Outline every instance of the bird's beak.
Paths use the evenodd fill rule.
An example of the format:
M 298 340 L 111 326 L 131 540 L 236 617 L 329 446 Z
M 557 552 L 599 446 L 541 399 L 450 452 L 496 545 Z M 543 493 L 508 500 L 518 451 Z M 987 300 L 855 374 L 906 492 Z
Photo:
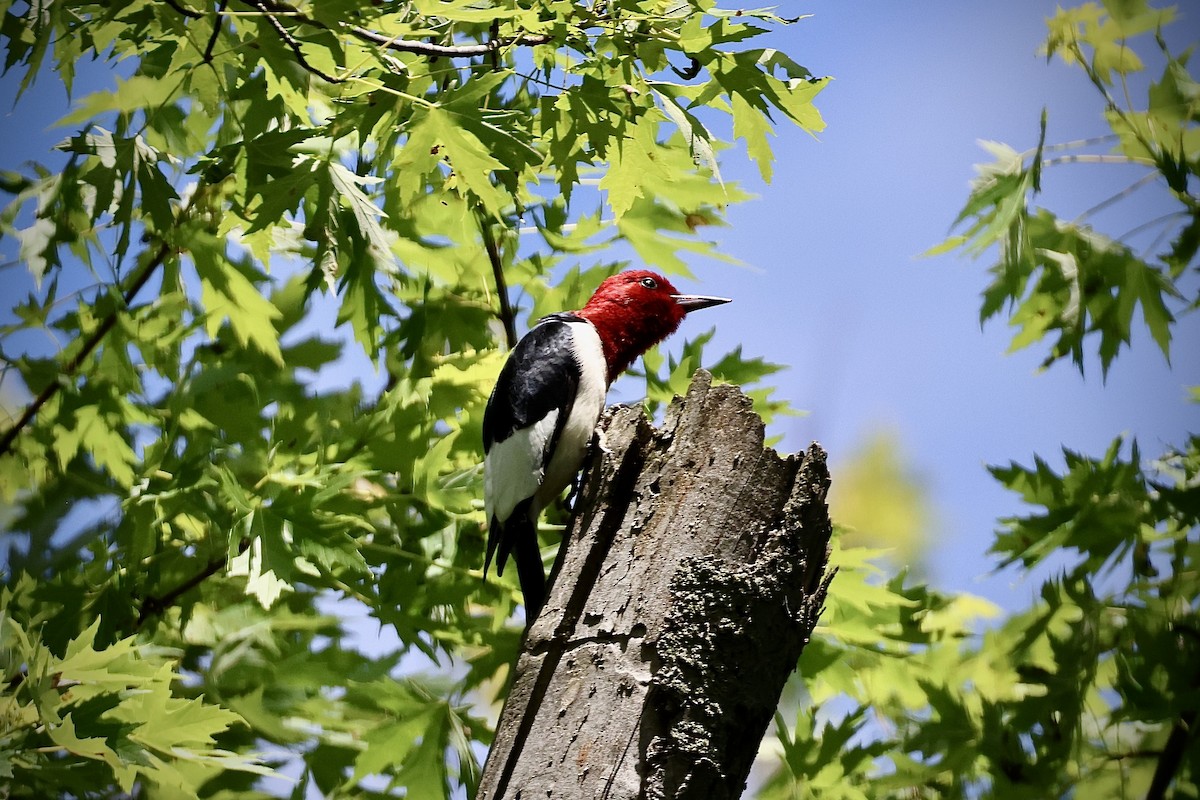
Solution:
M 671 295 L 672 299 L 688 313 L 697 310 L 731 302 L 730 298 L 694 295 Z

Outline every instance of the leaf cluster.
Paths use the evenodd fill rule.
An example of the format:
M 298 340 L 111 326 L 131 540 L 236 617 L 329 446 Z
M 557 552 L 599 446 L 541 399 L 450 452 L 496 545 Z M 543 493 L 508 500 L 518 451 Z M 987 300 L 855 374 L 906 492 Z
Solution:
M 1047 574 L 1031 607 L 1002 617 L 995 605 L 969 595 L 947 595 L 878 571 L 879 552 L 842 548 L 830 560 L 839 566 L 820 634 L 804 651 L 792 697 L 777 717 L 778 749 L 785 763 L 761 792 L 765 798 L 848 798 L 1195 797 L 1200 794 L 1200 751 L 1194 737 L 1200 699 L 1200 438 L 1193 433 L 1157 460 L 1145 459 L 1137 445 L 1118 438 L 1097 458 L 1064 447 L 1060 466 L 1045 458 L 990 468 L 992 475 L 1031 509 L 1028 514 L 1001 520 L 991 551 L 1002 568 Z M 1095 156 L 1076 151 L 1095 142 L 1045 146 L 1045 114 L 1038 146 L 1026 153 L 989 143 L 998 161 L 983 170 L 958 221 L 968 232 L 939 246 L 976 255 L 997 246 L 1000 255 L 982 302 L 983 319 L 1008 311 L 1016 348 L 1054 337 L 1045 364 L 1068 356 L 1082 369 L 1091 337 L 1105 372 L 1129 339 L 1136 308 L 1165 355 L 1175 319 L 1168 302 L 1193 311 L 1197 220 L 1193 175 L 1200 164 L 1195 81 L 1187 71 L 1187 55 L 1171 56 L 1159 31 L 1174 15 L 1136 0 L 1060 10 L 1050 21 L 1046 51 L 1082 68 L 1102 99 L 1115 153 Z M 1133 188 L 1157 181 L 1181 210 L 1151 224 L 1162 239 L 1173 234 L 1168 249 L 1151 258 L 1135 253 L 1131 243 L 1029 205 L 1049 167 L 1075 160 L 1105 166 L 1114 160 L 1146 171 Z M 1110 90 L 1144 63 L 1127 40 L 1151 30 L 1166 66 L 1161 80 L 1150 84 L 1147 111 L 1119 106 Z M 1094 207 L 1096 212 L 1126 197 L 1124 191 Z
M 474 790 L 479 756 L 490 740 L 489 705 L 501 691 L 519 636 L 515 574 L 482 583 L 481 415 L 508 336 L 531 317 L 580 305 L 599 280 L 625 266 L 618 254 L 681 276 L 692 259 L 718 255 L 701 234 L 746 194 L 721 177 L 718 155 L 739 140 L 764 176 L 771 173 L 770 137 L 776 122 L 821 129 L 813 101 L 825 82 L 755 38 L 788 21 L 767 10 L 724 10 L 711 0 L 576 3 L 536 0 L 485 5 L 469 0 L 408 3 L 150 0 L 0 3 L 4 67 L 28 93 L 47 71 L 74 91 L 76 69 L 112 70 L 112 86 L 79 98 L 61 124 L 68 132 L 46 162 L 4 174 L 0 242 L 30 275 L 0 329 L 0 355 L 10 422 L 0 427 L 0 477 L 9 593 L 4 629 L 8 686 L 3 791 L 11 794 L 280 795 L 433 797 Z M 81 653 L 123 671 L 83 711 L 52 697 L 54 669 Z M 138 733 L 185 712 L 210 721 L 211 742 Z M 774 369 L 736 351 L 717 362 L 727 380 L 759 380 Z
M 129 794 L 140 781 L 168 792 L 182 792 L 232 769 L 242 774 L 270 774 L 256 754 L 238 754 L 218 746 L 231 728 L 245 726 L 239 715 L 194 697 L 178 697 L 172 686 L 180 678 L 167 650 L 127 637 L 100 649 L 95 647 L 100 622 L 94 622 L 66 644 L 61 655 L 54 652 L 39 634 L 49 606 L 37 602 L 38 587 L 26 578 L 0 591 L 0 667 L 5 689 L 0 694 L 0 777 L 16 788 L 13 796 L 91 796 L 97 787 L 113 783 Z M 17 620 L 22 616 L 38 620 L 30 629 Z
M 993 550 L 1006 560 L 1030 567 L 1047 562 L 1056 569 L 1032 607 L 1000 619 L 1000 609 L 978 597 L 943 594 L 896 576 L 882 581 L 872 562 L 879 553 L 858 548 L 834 551 L 839 569 L 822 627 L 801 658 L 796 717 L 776 720 L 785 767 L 769 784 L 762 797 L 1010 797 L 1029 796 L 1161 797 L 1169 784 L 1179 797 L 1196 794 L 1200 763 L 1188 732 L 1200 710 L 1197 674 L 1200 577 L 1200 439 L 1191 436 L 1185 448 L 1153 464 L 1142 465 L 1135 446 L 1124 459 L 1120 439 L 1098 460 L 1068 452 L 1062 473 L 1040 460 L 1033 469 L 1014 465 L 993 470 L 1005 486 L 1021 494 L 1038 511 L 1004 523 Z M 980 620 L 992 622 L 980 633 Z
M 992 281 L 984 292 L 980 315 L 983 322 L 1007 310 L 1014 333 L 1010 347 L 1015 350 L 1048 340 L 1044 367 L 1066 358 L 1084 369 L 1087 337 L 1098 337 L 1097 355 L 1105 374 L 1119 352 L 1131 342 L 1137 313 L 1165 358 L 1170 356 L 1171 326 L 1177 316 L 1198 307 L 1196 250 L 1200 247 L 1200 200 L 1195 193 L 1195 180 L 1200 171 L 1200 86 L 1189 68 L 1189 52 L 1172 54 L 1160 31 L 1174 19 L 1174 9 L 1153 9 L 1144 2 L 1114 2 L 1061 9 L 1050 20 L 1045 52 L 1081 68 L 1103 100 L 1108 132 L 1091 139 L 1047 145 L 1047 115 L 1044 111 L 1037 146 L 1022 153 L 1000 143 L 984 142 L 996 161 L 981 167 L 967 202 L 954 224 L 966 228 L 928 252 L 934 254 L 960 248 L 974 255 L 997 252 Z M 1069 220 L 1034 204 L 1051 172 L 1070 164 L 1096 165 L 1134 177 L 1133 182 Z M 1162 69 L 1159 78 L 1147 82 L 1141 108 L 1131 100 L 1131 83 L 1146 67 L 1133 42 L 1152 33 Z M 1135 200 L 1156 184 L 1172 199 L 1172 211 L 1147 219 L 1137 212 Z M 1109 234 L 1095 228 L 1092 221 L 1117 204 L 1132 209 L 1119 217 L 1120 228 Z

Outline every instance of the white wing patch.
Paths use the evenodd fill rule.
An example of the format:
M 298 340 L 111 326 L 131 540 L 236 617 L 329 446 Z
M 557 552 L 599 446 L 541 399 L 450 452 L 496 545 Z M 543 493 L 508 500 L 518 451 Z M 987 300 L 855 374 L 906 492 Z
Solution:
M 555 409 L 529 427 L 516 431 L 502 441 L 494 442 L 486 456 L 484 466 L 486 519 L 507 520 L 517 505 L 526 499 L 533 498 L 529 514 L 535 519 L 542 509 L 563 491 L 581 467 L 589 443 L 603 409 L 607 388 L 607 365 L 599 335 L 589 322 L 571 322 L 573 355 L 579 368 L 579 380 L 574 401 L 548 464 L 544 460 L 562 410 Z
M 599 335 L 589 322 L 573 323 L 575 349 L 574 353 L 580 370 L 580 377 L 575 400 L 545 474 L 543 484 L 538 491 L 535 505 L 539 511 L 553 501 L 569 484 L 581 467 L 590 441 L 603 410 L 607 389 L 607 364 Z
M 556 409 L 530 427 L 516 431 L 510 436 L 502 441 L 494 443 L 485 458 L 484 468 L 486 511 L 489 520 L 494 517 L 504 521 L 508 518 L 517 504 L 534 495 L 542 483 L 544 475 L 542 462 L 547 445 L 553 435 L 560 412 Z

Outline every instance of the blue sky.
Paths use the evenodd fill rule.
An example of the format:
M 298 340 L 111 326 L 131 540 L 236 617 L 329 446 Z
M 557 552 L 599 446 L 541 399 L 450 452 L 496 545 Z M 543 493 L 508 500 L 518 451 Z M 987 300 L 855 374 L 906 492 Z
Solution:
M 1046 456 L 1056 463 L 1061 445 L 1099 455 L 1116 434 L 1133 433 L 1152 456 L 1196 427 L 1197 409 L 1185 401 L 1185 386 L 1200 384 L 1200 319 L 1192 317 L 1177 327 L 1172 371 L 1145 334 L 1116 362 L 1105 383 L 1095 363 L 1085 379 L 1066 363 L 1039 374 L 1040 348 L 1006 356 L 1009 335 L 1003 321 L 978 324 L 979 293 L 987 282 L 986 262 L 950 256 L 923 260 L 917 255 L 943 239 L 965 200 L 973 164 L 989 159 L 976 140 L 994 138 L 1022 150 L 1035 144 L 1041 108 L 1049 107 L 1049 142 L 1065 141 L 1104 133 L 1099 101 L 1082 73 L 1036 55 L 1055 2 L 935 2 L 783 0 L 780 13 L 814 15 L 771 35 L 771 42 L 816 73 L 835 77 L 818 102 L 829 127 L 817 138 L 782 126 L 775 141 L 775 181 L 764 187 L 737 148 L 726 153 L 722 166 L 726 179 L 740 180 L 760 198 L 732 209 L 729 228 L 703 231 L 753 270 L 696 262 L 700 282 L 682 288 L 735 297 L 735 302 L 684 329 L 692 335 L 717 325 L 712 354 L 736 347 L 790 367 L 776 379 L 780 394 L 809 415 L 777 424 L 784 450 L 800 450 L 815 438 L 829 449 L 834 467 L 871 433 L 884 428 L 896 432 L 906 461 L 927 486 L 937 517 L 930 577 L 940 588 L 978 592 L 1007 607 L 1025 606 L 1038 585 L 1013 573 L 986 577 L 994 564 L 985 555 L 998 517 L 1024 511 L 988 474 L 983 465 Z M 0 84 L 0 138 L 6 149 L 0 168 L 12 169 L 24 159 L 45 159 L 47 147 L 64 135 L 48 128 L 65 107 L 61 89 L 44 80 L 12 111 L 15 82 L 10 74 Z M 1046 174 L 1047 204 L 1070 215 L 1084 210 L 1137 177 L 1101 166 L 1066 165 Z M 1117 234 L 1152 215 L 1156 192 L 1151 188 L 1099 220 Z M 77 96 L 106 76 L 80 74 Z
M 1061 446 L 1099 456 L 1118 433 L 1136 434 L 1145 456 L 1153 457 L 1197 428 L 1198 408 L 1185 402 L 1185 386 L 1200 384 L 1200 320 L 1194 315 L 1176 327 L 1171 369 L 1151 340 L 1140 332 L 1103 381 L 1094 360 L 1085 377 L 1065 362 L 1038 373 L 1045 350 L 1037 346 L 1008 356 L 1009 331 L 1003 319 L 979 327 L 979 299 L 991 261 L 952 256 L 924 259 L 917 256 L 943 239 L 966 199 L 973 164 L 991 160 L 976 140 L 995 139 L 1021 150 L 1035 146 L 1041 109 L 1049 107 L 1048 143 L 1104 134 L 1101 102 L 1082 71 L 1036 55 L 1056 2 L 901 2 L 816 0 L 783 4 L 781 12 L 814 15 L 774 35 L 777 46 L 814 72 L 836 78 L 817 100 L 828 126 L 817 142 L 798 130 L 782 130 L 774 145 L 778 158 L 773 185 L 755 188 L 761 199 L 734 209 L 720 239 L 725 250 L 762 271 L 737 273 L 724 266 L 700 269 L 703 290 L 736 298 L 722 310 L 713 347 L 743 346 L 748 354 L 791 365 L 777 380 L 781 394 L 810 415 L 781 424 L 785 450 L 799 450 L 814 438 L 827 446 L 834 469 L 870 433 L 883 427 L 897 433 L 905 459 L 925 484 L 937 514 L 929 576 L 939 588 L 972 591 L 1010 608 L 1026 605 L 1040 584 L 1012 572 L 989 576 L 996 563 L 985 556 L 998 517 L 1028 511 L 983 468 L 1013 460 L 1030 465 L 1034 452 L 1061 466 Z M 1047 170 L 1043 203 L 1069 219 L 1141 176 L 1122 167 L 1070 164 Z M 1095 220 L 1100 229 L 1116 235 L 1153 216 L 1164 192 L 1149 187 Z M 1195 20 L 1177 25 L 1173 35 L 1195 37 Z M 725 177 L 746 178 L 753 170 L 730 163 Z

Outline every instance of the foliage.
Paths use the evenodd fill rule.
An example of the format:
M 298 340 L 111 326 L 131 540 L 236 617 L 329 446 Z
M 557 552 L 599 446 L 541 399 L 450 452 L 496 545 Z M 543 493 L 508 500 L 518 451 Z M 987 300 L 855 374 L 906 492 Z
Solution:
M 519 321 L 575 306 L 626 258 L 686 276 L 686 258 L 719 255 L 697 234 L 745 195 L 721 176 L 718 153 L 736 140 L 767 178 L 776 119 L 816 132 L 823 125 L 812 101 L 825 82 L 754 38 L 787 21 L 766 10 L 720 9 L 713 0 L 593 2 L 426 0 L 408 3 L 155 0 L 0 2 L 0 24 L 5 69 L 28 93 L 50 78 L 74 89 L 82 72 L 110 71 L 112 85 L 81 97 L 61 124 L 69 131 L 47 162 L 4 174 L 0 234 L 9 256 L 29 269 L 34 289 L 15 301 L 0 331 L 7 403 L 24 387 L 30 398 L 0 431 L 0 486 L 10 530 L 4 627 L 3 793 L 14 796 L 138 794 L 163 797 L 266 793 L 430 797 L 472 788 L 491 732 L 483 713 L 517 651 L 515 576 L 481 583 L 480 426 L 485 397 Z M 737 351 L 715 362 L 726 380 L 757 380 L 774 369 Z M 656 403 L 675 372 L 651 355 L 646 378 Z M 688 371 L 702 360 L 703 336 L 685 348 Z M 95 664 L 83 678 L 66 669 L 83 657 Z M 299 782 L 258 779 L 266 766 Z M 763 411 L 786 410 L 761 393 Z
M 993 281 L 985 290 L 980 319 L 986 320 L 1009 308 L 1014 350 L 1054 336 L 1044 365 L 1068 357 L 1083 370 L 1086 337 L 1096 335 L 1101 368 L 1106 372 L 1123 346 L 1130 344 L 1135 310 L 1165 357 L 1170 355 L 1171 326 L 1176 314 L 1194 310 L 1199 302 L 1193 265 L 1200 243 L 1200 198 L 1195 195 L 1195 178 L 1200 172 L 1200 86 L 1188 68 L 1189 53 L 1173 56 L 1160 34 L 1155 41 L 1163 65 L 1160 78 L 1147 84 L 1144 110 L 1134 109 L 1129 99 L 1130 81 L 1145 67 L 1129 39 L 1155 32 L 1175 18 L 1175 9 L 1152 9 L 1142 0 L 1114 2 L 1060 10 L 1048 22 L 1050 32 L 1044 51 L 1082 69 L 1102 98 L 1108 133 L 1088 140 L 1046 145 L 1047 113 L 1043 113 L 1038 146 L 1022 153 L 999 143 L 984 143 L 997 160 L 982 168 L 956 224 L 969 222 L 965 233 L 953 236 L 930 252 L 935 253 L 957 248 L 979 255 L 998 245 L 1000 260 L 992 269 Z M 1140 174 L 1129 186 L 1070 220 L 1029 204 L 1041 192 L 1046 169 L 1072 163 L 1127 165 Z M 1093 229 L 1087 221 L 1120 201 L 1129 201 L 1141 188 L 1155 184 L 1164 185 L 1179 207 L 1162 217 L 1142 221 L 1112 237 Z M 1138 252 L 1139 234 L 1155 234 L 1144 251 Z M 1113 145 L 1110 154 L 1088 152 L 1104 144 Z
M 763 796 L 880 797 L 1017 797 L 1021 796 L 1146 797 L 1153 781 L 1174 779 L 1175 797 L 1195 796 L 1200 763 L 1187 731 L 1200 707 L 1195 668 L 1200 651 L 1196 599 L 1200 594 L 1200 502 L 1200 437 L 1191 437 L 1184 449 L 1147 468 L 1138 462 L 1136 446 L 1125 459 L 1120 439 L 1098 460 L 1066 452 L 1067 467 L 1061 475 L 1041 461 L 1032 469 L 1015 465 L 994 470 L 1003 483 L 1040 509 L 1026 517 L 1005 521 L 993 550 L 1007 561 L 1031 565 L 1073 554 L 1076 559 L 1043 585 L 1039 602 L 977 634 L 976 620 L 997 618 L 1000 610 L 970 595 L 950 596 L 906 582 L 904 574 L 882 582 L 873 579 L 872 552 L 857 548 L 835 553 L 840 571 L 819 638 L 815 638 L 800 660 L 808 704 L 792 723 L 778 721 L 787 767 Z M 845 714 L 813 715 L 814 708 L 845 706 Z
M 520 321 L 578 304 L 628 257 L 678 275 L 695 256 L 720 257 L 698 234 L 744 195 L 721 175 L 719 156 L 733 139 L 769 178 L 773 119 L 820 130 L 813 100 L 824 84 L 786 56 L 751 40 L 785 20 L 766 10 L 720 9 L 711 0 L 480 4 L 466 0 L 409 3 L 146 0 L 0 3 L 6 69 L 29 91 L 49 72 L 73 88 L 77 70 L 109 67 L 113 86 L 82 97 L 63 123 L 70 130 L 50 162 L 3 174 L 0 238 L 35 282 L 0 330 L 6 392 L 21 382 L 31 396 L 0 434 L 0 482 L 10 543 L 0 613 L 0 788 L 10 796 L 444 796 L 471 792 L 491 733 L 485 707 L 501 687 L 518 645 L 515 576 L 483 583 L 478 434 L 486 393 Z M 1044 458 L 992 468 L 994 476 L 1030 504 L 1029 515 L 1002 521 L 992 550 L 1004 567 L 1053 569 L 1033 607 L 1002 619 L 991 604 L 881 573 L 879 552 L 842 546 L 827 612 L 778 719 L 778 757 L 767 797 L 1197 796 L 1197 641 L 1200 439 L 1194 436 L 1153 462 L 1120 438 L 1099 458 L 1065 450 L 1061 467 Z M 1196 308 L 1198 97 L 1187 54 L 1173 55 L 1160 31 L 1175 15 L 1134 0 L 1064 9 L 1051 19 L 1046 52 L 1078 67 L 1099 94 L 1108 133 L 1086 143 L 1047 144 L 1045 115 L 1037 145 L 1024 153 L 996 144 L 943 251 L 998 254 L 980 316 L 1010 315 L 1014 348 L 1047 343 L 1046 365 L 1068 357 L 1081 369 L 1094 348 L 1104 372 L 1134 340 L 1136 316 L 1165 355 L 1176 318 Z M 647 406 L 655 412 L 701 362 L 730 382 L 761 381 L 778 368 L 737 351 L 709 362 L 703 334 L 676 351 L 644 358 Z M 1139 170 L 1135 182 L 1070 221 L 1032 203 L 1066 162 Z M 1110 236 L 1089 224 L 1153 183 L 1166 189 L 1179 211 Z M 1146 64 L 1158 59 L 1161 77 L 1145 82 L 1145 109 L 1127 100 Z M 787 404 L 755 389 L 759 411 L 788 414 Z
M 0 656 L 9 688 L 3 698 L 3 735 L 0 746 L 0 777 L 36 794 L 83 796 L 114 780 L 128 794 L 139 780 L 170 790 L 184 790 L 229 769 L 266 774 L 253 758 L 213 748 L 216 738 L 243 721 L 234 713 L 197 698 L 177 697 L 171 689 L 178 677 L 166 652 L 128 636 L 100 650 L 93 648 L 99 627 L 97 620 L 68 643 L 60 659 L 17 616 L 36 620 L 40 615 L 33 605 L 36 588 L 27 576 L 12 589 L 0 589 Z
M 1200 707 L 1200 439 L 1189 433 L 1184 443 L 1155 460 L 1144 459 L 1137 444 L 1118 439 L 1098 458 L 1064 449 L 1061 468 L 1042 458 L 992 468 L 992 475 L 1032 508 L 1026 516 L 1002 520 L 992 549 L 1003 567 L 1051 571 L 1034 606 L 999 620 L 998 608 L 970 595 L 950 596 L 909 582 L 904 574 L 881 579 L 872 551 L 849 547 L 833 555 L 839 569 L 821 631 L 801 657 L 798 709 L 776 719 L 783 765 L 761 794 L 763 798 L 990 797 L 1197 797 L 1200 793 L 1200 750 L 1193 735 Z M 1114 0 L 1060 11 L 1050 20 L 1046 52 L 1081 68 L 1100 95 L 1114 153 L 1092 156 L 1045 144 L 1046 116 L 1037 148 L 1021 154 L 1003 145 L 988 144 L 1000 161 L 983 169 L 959 218 L 968 231 L 934 249 L 999 254 L 981 307 L 984 320 L 1008 308 L 1016 348 L 1049 341 L 1046 365 L 1069 356 L 1082 371 L 1090 340 L 1105 372 L 1129 341 L 1136 308 L 1159 349 L 1168 354 L 1175 316 L 1197 308 L 1195 281 L 1200 209 L 1193 191 L 1200 162 L 1200 92 L 1185 55 L 1171 55 L 1161 31 L 1175 12 Z M 1179 210 L 1138 227 L 1155 230 L 1154 246 L 1172 236 L 1167 249 L 1149 258 L 1135 253 L 1131 235 L 1110 238 L 1086 225 L 1087 216 L 1066 222 L 1047 209 L 1028 207 L 1052 167 L 1067 161 L 1133 163 L 1147 175 L 1095 208 L 1111 205 L 1153 181 L 1172 197 Z M 1151 34 L 1164 65 L 1161 79 L 1149 83 L 1145 111 L 1117 104 L 1115 82 L 1125 91 L 1143 62 L 1135 46 Z

